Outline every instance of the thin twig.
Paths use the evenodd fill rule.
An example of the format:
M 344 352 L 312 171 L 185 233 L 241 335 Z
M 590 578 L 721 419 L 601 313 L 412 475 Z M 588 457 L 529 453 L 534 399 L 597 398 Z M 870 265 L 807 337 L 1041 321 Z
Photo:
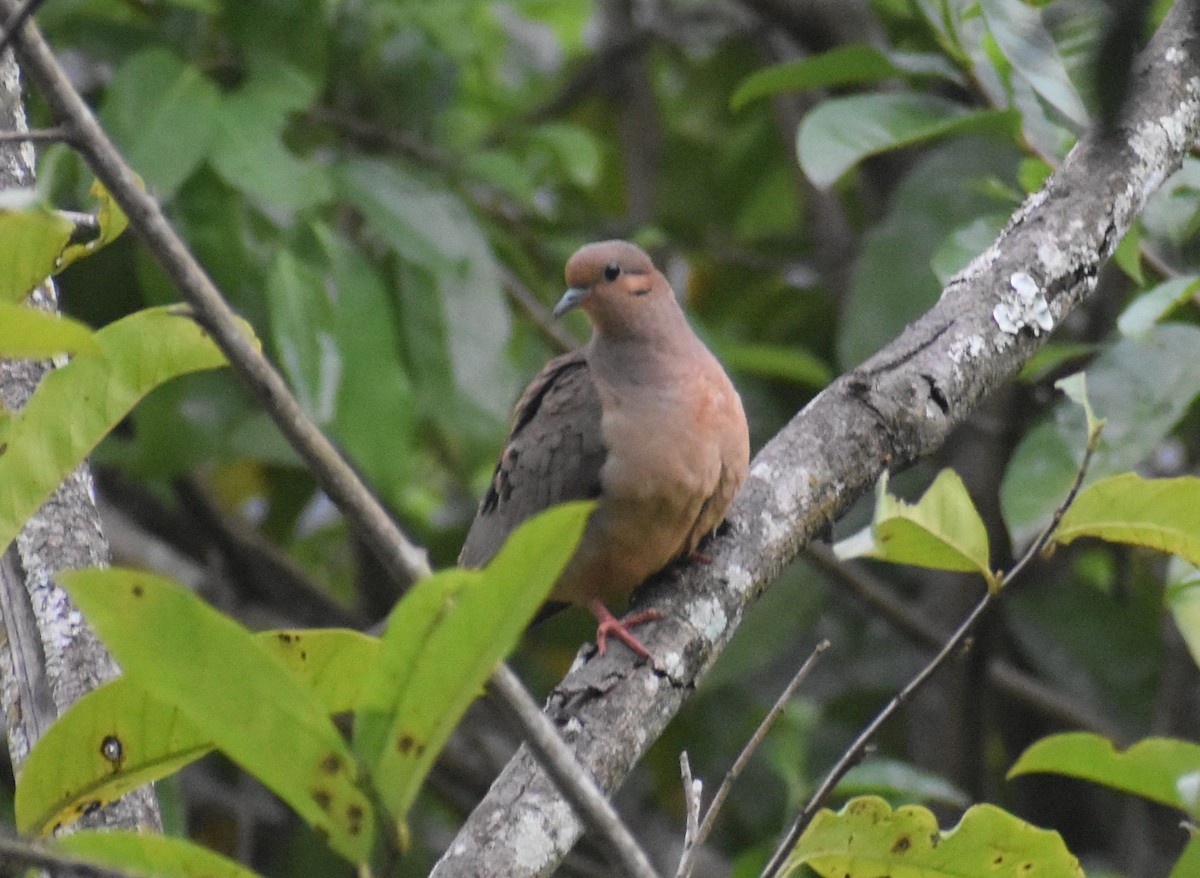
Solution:
M 45 0 L 27 0 L 24 4 L 16 9 L 5 23 L 4 31 L 0 35 L 0 52 L 7 48 L 20 29 Z
M 804 556 L 836 580 L 846 586 L 860 599 L 918 647 L 931 652 L 938 650 L 950 633 L 931 623 L 900 600 L 875 576 L 861 565 L 838 558 L 828 546 L 814 543 L 805 548 Z M 1095 732 L 1116 740 L 1125 739 L 1127 733 L 1083 703 L 1072 693 L 1050 685 L 1004 659 L 990 661 L 986 670 L 990 685 L 1013 700 L 1064 726 Z
M 991 605 L 1004 585 L 1008 584 L 1021 573 L 1033 557 L 1045 548 L 1063 517 L 1079 492 L 1099 439 L 1099 431 L 1089 435 L 1086 449 L 1069 492 L 1052 515 L 1050 520 L 1010 570 L 999 578 L 996 587 L 985 594 L 938 652 L 888 703 L 869 723 L 828 773 L 781 841 L 761 874 L 761 878 L 776 878 L 785 864 L 790 852 L 836 785 L 851 767 L 860 761 L 869 743 L 881 726 L 907 702 L 967 639 L 980 617 Z
M 209 331 L 232 365 L 303 459 L 331 500 L 362 533 L 387 572 L 397 583 L 413 582 L 430 574 L 425 551 L 408 540 L 339 452 L 309 418 L 277 370 L 266 359 L 207 274 L 168 221 L 159 204 L 142 186 L 68 79 L 36 25 L 31 22 L 18 31 L 18 43 L 27 71 L 57 115 L 77 132 L 79 147 L 93 170 L 127 214 L 132 227 L 194 310 L 198 321 Z M 502 665 L 493 673 L 493 682 L 528 739 L 540 738 L 546 727 L 529 719 L 531 712 L 542 715 L 522 686 L 511 686 L 510 671 Z M 592 823 L 590 811 L 579 814 L 587 825 L 607 837 L 606 826 Z M 13 0 L 0 0 L 0 7 L 9 9 Z
M 735 783 L 753 755 L 798 689 L 811 672 L 816 662 L 830 646 L 829 640 L 821 640 L 782 692 L 741 751 L 715 793 L 702 821 L 694 834 L 686 832 L 684 847 L 677 872 L 677 878 L 687 878 L 691 872 L 696 851 L 702 846 L 711 833 L 718 815 Z M 684 755 L 682 762 L 689 770 L 685 777 L 685 784 L 689 782 L 690 769 Z
M 559 790 L 589 827 L 597 832 L 599 842 L 608 855 L 613 866 L 632 878 L 658 878 L 649 860 L 604 794 L 575 758 L 574 754 L 545 715 L 538 709 L 515 674 L 502 664 L 491 679 L 492 688 L 503 696 L 501 705 L 505 713 L 517 720 L 526 741 Z
M 510 299 L 523 311 L 545 338 L 563 352 L 571 350 L 579 346 L 579 341 L 566 330 L 559 322 L 554 319 L 548 309 L 542 304 L 517 275 L 505 266 L 501 266 L 501 275 L 504 287 Z
M 25 131 L 0 131 L 0 144 L 28 142 L 73 142 L 74 132 L 67 126 L 56 126 L 51 128 L 39 129 L 33 129 Z

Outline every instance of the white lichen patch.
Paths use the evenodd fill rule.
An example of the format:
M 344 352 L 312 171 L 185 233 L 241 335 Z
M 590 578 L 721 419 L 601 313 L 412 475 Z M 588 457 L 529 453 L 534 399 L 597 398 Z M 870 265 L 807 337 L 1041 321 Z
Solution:
M 993 317 L 997 325 L 1004 334 L 1015 335 L 1027 326 L 1035 335 L 1040 335 L 1042 331 L 1050 331 L 1054 325 L 1054 319 L 1044 293 L 1032 276 L 1025 272 L 1014 272 L 1010 277 L 1011 295 L 1005 297 L 994 308 Z
M 1046 241 L 1039 244 L 1037 251 L 1038 257 L 1043 267 L 1045 276 L 1054 277 L 1066 274 L 1071 266 L 1071 261 L 1068 255 L 1061 250 L 1054 242 Z
M 739 565 L 731 565 L 728 569 L 726 575 L 726 581 L 730 588 L 740 594 L 744 594 L 748 592 L 754 584 L 754 580 L 751 574 L 743 567 Z
M 710 642 L 715 642 L 725 630 L 728 624 L 728 620 L 721 606 L 714 598 L 703 598 L 690 605 L 688 613 L 688 622 Z
M 948 357 L 956 366 L 980 356 L 984 350 L 984 339 L 976 333 L 954 339 L 948 350 Z
M 547 799 L 539 801 L 530 800 L 521 810 L 520 817 L 512 829 L 509 839 L 515 862 L 520 868 L 531 873 L 537 871 L 557 857 L 558 853 L 556 842 L 548 828 L 558 826 L 570 826 L 573 822 L 573 815 L 569 805 L 557 798 Z
M 670 651 L 656 657 L 655 666 L 671 679 L 677 679 L 681 678 L 685 670 L 682 653 L 676 651 Z

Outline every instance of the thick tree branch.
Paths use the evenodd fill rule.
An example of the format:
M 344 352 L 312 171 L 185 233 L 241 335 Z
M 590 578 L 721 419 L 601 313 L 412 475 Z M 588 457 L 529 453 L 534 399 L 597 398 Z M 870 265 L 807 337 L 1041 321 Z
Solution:
M 93 498 L 91 472 L 85 464 L 76 469 L 30 519 L 0 557 L 0 711 L 5 716 L 8 751 L 18 777 L 29 751 L 53 721 L 80 697 L 118 674 L 115 663 L 55 582 L 58 572 L 107 562 L 108 548 Z M 152 788 L 144 787 L 86 818 L 89 825 L 150 829 L 161 828 Z M 13 413 L 23 407 L 52 366 L 49 362 L 0 361 L 0 409 Z M 18 132 L 27 130 L 17 67 L 9 50 L 0 52 L 0 130 Z M 0 190 L 34 185 L 32 148 L 15 140 L 0 143 Z M 52 282 L 36 288 L 29 298 L 30 306 L 52 311 L 58 303 Z
M 756 455 L 746 484 L 730 512 L 730 532 L 708 545 L 712 564 L 688 569 L 681 584 L 656 582 L 640 595 L 664 614 L 664 621 L 648 626 L 644 641 L 656 658 L 655 664 L 631 667 L 622 651 L 585 661 L 586 651 L 552 694 L 547 709 L 601 786 L 614 790 L 684 702 L 729 641 L 745 610 L 804 545 L 870 487 L 886 467 L 902 465 L 936 449 L 987 394 L 1011 378 L 1065 316 L 1092 292 L 1099 269 L 1161 182 L 1178 167 L 1200 132 L 1200 82 L 1196 22 L 1199 0 L 1180 0 L 1139 60 L 1125 119 L 1108 135 L 1092 134 L 1079 143 L 1058 172 L 1018 210 L 995 243 L 947 286 L 938 303 L 886 348 L 822 392 Z M 582 832 L 578 823 L 563 817 L 554 788 L 527 752 L 521 751 L 507 767 L 432 873 L 438 878 L 486 873 L 493 876 L 548 875 Z

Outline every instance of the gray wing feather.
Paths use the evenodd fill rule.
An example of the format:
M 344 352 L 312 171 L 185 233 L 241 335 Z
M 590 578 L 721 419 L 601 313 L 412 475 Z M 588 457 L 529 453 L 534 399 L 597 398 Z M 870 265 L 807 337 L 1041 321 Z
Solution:
M 579 350 L 552 359 L 533 380 L 516 406 L 511 430 L 492 479 L 464 543 L 459 562 L 464 567 L 479 567 L 490 561 L 510 533 L 524 520 L 555 504 L 571 500 L 596 498 L 600 491 L 600 471 L 607 454 L 601 434 L 601 406 L 587 362 Z

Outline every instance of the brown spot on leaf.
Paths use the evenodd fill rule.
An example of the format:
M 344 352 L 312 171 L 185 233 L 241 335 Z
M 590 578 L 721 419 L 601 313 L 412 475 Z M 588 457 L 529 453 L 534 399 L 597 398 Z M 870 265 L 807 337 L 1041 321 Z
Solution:
M 319 765 L 320 770 L 329 775 L 338 773 L 342 767 L 342 763 L 340 757 L 335 753 L 328 753 L 320 760 Z
M 93 800 L 84 805 L 82 812 L 85 817 L 98 811 L 102 806 L 102 802 L 98 800 Z
M 904 854 L 911 846 L 911 839 L 905 835 L 899 837 L 893 845 L 891 849 L 891 854 Z
M 132 586 L 131 592 L 134 598 L 141 598 L 144 593 L 143 588 L 140 584 L 136 584 Z
M 347 809 L 348 832 L 352 835 L 358 835 L 361 830 L 364 815 L 362 807 L 356 804 L 351 804 Z
M 420 742 L 410 734 L 404 732 L 397 740 L 397 749 L 400 754 L 404 756 L 414 755 L 418 757 L 425 751 L 425 744 Z
M 318 788 L 312 792 L 312 798 L 321 810 L 329 812 L 332 802 L 332 797 L 328 790 Z
M 291 632 L 281 631 L 276 634 L 278 641 L 284 644 L 290 644 L 296 640 L 296 637 Z

